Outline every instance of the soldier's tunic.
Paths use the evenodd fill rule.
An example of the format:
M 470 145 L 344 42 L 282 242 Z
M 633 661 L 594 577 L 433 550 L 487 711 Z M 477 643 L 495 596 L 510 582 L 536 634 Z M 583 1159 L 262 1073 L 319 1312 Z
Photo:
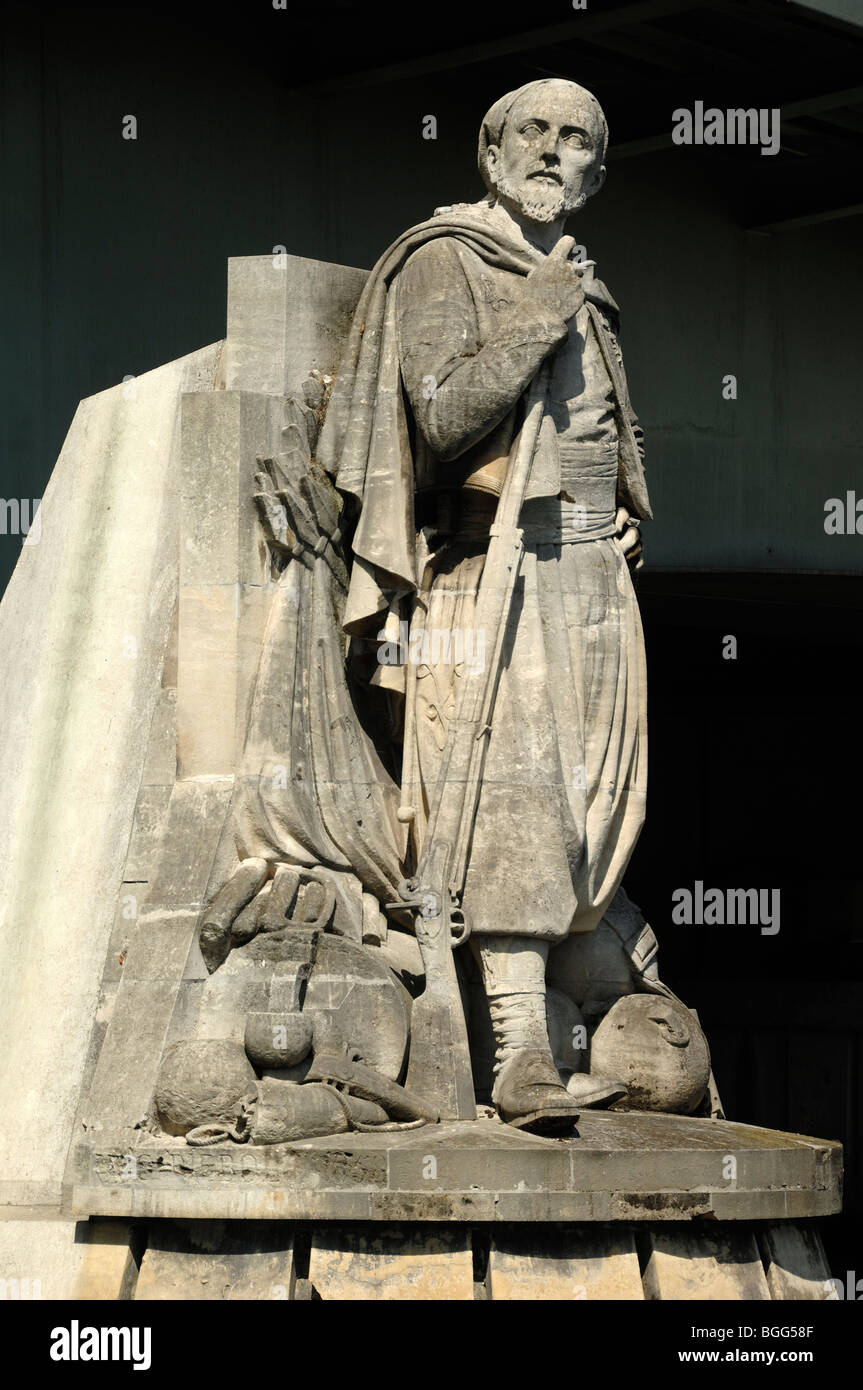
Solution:
M 534 475 L 522 513 L 526 549 L 507 638 L 464 894 L 464 907 L 474 933 L 511 933 L 554 941 L 595 927 L 619 884 L 643 823 L 646 791 L 646 675 L 641 622 L 628 567 L 613 530 L 618 494 L 618 430 L 614 389 L 587 304 L 568 325 L 531 295 L 525 277 L 489 264 L 459 239 L 443 237 L 419 247 L 398 274 L 396 302 L 401 373 L 417 433 L 413 443 L 418 493 L 433 494 L 439 522 L 453 537 L 434 577 L 416 686 L 416 736 L 422 831 L 465 661 L 479 662 L 492 645 L 492 634 L 471 634 L 476 597 L 502 470 L 519 420 L 520 398 L 552 346 L 557 345 Z M 548 496 L 548 460 L 557 450 L 559 491 Z M 607 342 L 617 345 L 606 317 Z

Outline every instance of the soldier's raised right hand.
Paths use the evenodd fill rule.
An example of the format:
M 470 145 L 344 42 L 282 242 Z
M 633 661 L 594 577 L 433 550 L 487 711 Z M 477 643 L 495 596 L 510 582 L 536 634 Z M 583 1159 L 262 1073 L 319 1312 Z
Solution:
M 525 293 L 530 298 L 541 302 L 567 322 L 575 316 L 584 303 L 583 273 L 585 264 L 572 262 L 568 259 L 576 240 L 571 236 L 563 236 L 540 265 L 530 272 L 526 278 Z

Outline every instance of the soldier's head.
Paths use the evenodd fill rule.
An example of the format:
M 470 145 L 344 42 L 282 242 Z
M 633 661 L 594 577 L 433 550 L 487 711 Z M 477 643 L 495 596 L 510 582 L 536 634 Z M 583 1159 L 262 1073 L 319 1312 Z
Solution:
M 579 208 L 601 187 L 605 177 L 604 161 L 609 131 L 600 105 L 589 91 L 570 81 L 552 78 L 531 82 L 498 100 L 485 116 L 480 133 L 478 157 L 479 171 L 492 197 L 530 221 L 543 224 L 556 222 Z

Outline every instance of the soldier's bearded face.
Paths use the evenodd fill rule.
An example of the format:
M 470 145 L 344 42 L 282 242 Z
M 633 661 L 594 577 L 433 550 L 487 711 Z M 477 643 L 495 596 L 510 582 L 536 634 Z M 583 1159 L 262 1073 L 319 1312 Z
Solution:
M 571 90 L 559 92 L 550 87 L 518 99 L 508 114 L 500 144 L 489 163 L 498 199 L 533 221 L 544 224 L 554 222 L 581 207 L 601 183 L 602 132 L 594 110 L 586 103 L 574 103 Z

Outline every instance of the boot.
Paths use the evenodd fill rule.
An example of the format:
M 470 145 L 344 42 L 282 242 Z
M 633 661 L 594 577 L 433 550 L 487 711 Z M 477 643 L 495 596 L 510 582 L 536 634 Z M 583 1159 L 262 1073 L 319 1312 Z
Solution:
M 502 1119 L 516 1127 L 543 1134 L 557 1134 L 570 1132 L 573 1120 L 578 1119 L 578 1107 L 603 1108 L 627 1095 L 626 1087 L 621 1083 L 598 1076 L 573 1073 L 564 1088 L 549 1049 L 526 1049 L 510 1054 L 498 1073 L 492 1096 Z
M 530 1132 L 549 1136 L 573 1134 L 579 1115 L 579 1106 L 562 1085 L 548 1045 L 544 1048 L 522 1048 L 509 1054 L 498 1072 L 492 1094 L 492 1100 L 505 1123 Z
M 576 1099 L 583 1107 L 604 1108 L 627 1095 L 627 1087 L 623 1083 L 598 1074 L 572 1073 L 566 1083 L 566 1092 Z
M 578 1103 L 566 1092 L 553 1061 L 547 1032 L 545 972 L 548 942 L 509 936 L 485 936 L 471 939 L 471 947 L 481 969 L 496 1043 L 495 1080 L 491 1098 L 504 1122 L 536 1133 L 557 1134 L 573 1132 L 578 1115 Z

